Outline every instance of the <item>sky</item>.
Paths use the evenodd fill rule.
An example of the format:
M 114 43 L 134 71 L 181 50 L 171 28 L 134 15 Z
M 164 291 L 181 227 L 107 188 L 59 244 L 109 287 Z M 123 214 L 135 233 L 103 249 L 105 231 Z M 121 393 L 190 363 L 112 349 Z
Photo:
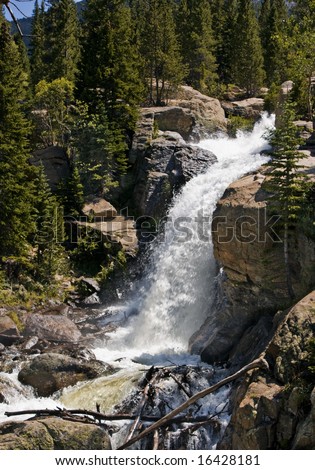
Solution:
M 32 14 L 33 10 L 35 1 L 33 0 L 25 1 L 27 0 L 12 0 L 12 2 L 10 2 L 10 7 L 12 11 L 17 19 L 22 18 L 23 18 L 23 16 L 17 9 L 14 5 L 15 5 L 29 18 Z M 6 12 L 6 16 L 10 21 L 11 19 Z
M 12 11 L 17 19 L 25 17 L 18 10 L 15 6 L 15 5 L 28 17 L 32 16 L 32 14 L 34 7 L 35 0 L 10 0 L 10 7 Z M 6 18 L 10 20 L 11 20 L 11 17 L 9 16 L 7 10 L 6 13 Z M 75 2 L 76 2 L 80 0 L 75 0 Z M 41 0 L 40 1 L 39 3 L 41 3 Z

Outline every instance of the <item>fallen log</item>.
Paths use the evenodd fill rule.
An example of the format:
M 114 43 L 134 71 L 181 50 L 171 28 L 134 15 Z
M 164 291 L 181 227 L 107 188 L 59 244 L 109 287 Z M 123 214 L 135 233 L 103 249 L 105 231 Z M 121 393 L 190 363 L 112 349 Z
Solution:
M 9 417 L 13 416 L 26 415 L 36 415 L 36 417 L 41 417 L 54 416 L 64 418 L 72 417 L 76 415 L 80 415 L 91 416 L 97 419 L 97 420 L 108 421 L 134 420 L 139 416 L 136 414 L 125 414 L 107 415 L 100 413 L 91 411 L 83 410 L 54 410 L 44 409 L 42 410 L 25 410 L 19 411 L 5 412 L 5 415 Z M 190 423 L 198 423 L 204 421 L 208 421 L 213 418 L 206 415 L 193 417 L 191 416 L 181 415 L 183 416 L 177 416 L 170 422 L 175 424 Z M 155 422 L 159 420 L 161 416 L 153 416 L 143 415 L 141 418 L 142 421 L 147 422 Z
M 118 448 L 119 451 L 125 449 L 136 442 L 140 440 L 157 429 L 167 424 L 176 416 L 181 412 L 193 404 L 200 399 L 214 392 L 223 386 L 239 378 L 244 375 L 249 371 L 258 368 L 270 369 L 267 362 L 263 357 L 261 357 L 248 364 L 238 371 L 230 376 L 225 378 L 216 384 L 209 387 L 199 392 L 194 395 L 181 405 L 163 417 L 140 433 L 139 435 L 134 437 L 128 441 Z

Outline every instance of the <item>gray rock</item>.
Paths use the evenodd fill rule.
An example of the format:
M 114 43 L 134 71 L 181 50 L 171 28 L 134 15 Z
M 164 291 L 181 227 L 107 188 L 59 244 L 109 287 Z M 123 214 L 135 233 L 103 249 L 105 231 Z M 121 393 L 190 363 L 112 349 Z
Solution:
M 52 395 L 56 391 L 69 386 L 74 385 L 78 382 L 95 378 L 111 370 L 102 362 L 95 360 L 76 359 L 68 356 L 52 353 L 46 353 L 36 357 L 24 366 L 22 368 L 18 376 L 19 381 L 25 385 L 31 385 L 36 391 L 38 395 L 44 397 Z
M 13 422 L 5 423 L 0 425 L 0 450 L 110 450 L 111 446 L 109 437 L 105 430 L 97 425 L 68 421 L 58 418 L 50 417 L 48 418 L 22 422 Z
M 18 336 L 19 334 L 19 332 L 16 325 L 12 319 L 8 316 L 2 316 L 4 317 L 0 317 L 0 334 L 8 336 L 14 335 L 12 336 Z
M 83 212 L 87 217 L 91 217 L 96 218 L 100 221 L 100 219 L 105 219 L 112 218 L 118 216 L 117 211 L 114 206 L 104 199 L 102 198 L 96 198 L 94 197 L 91 201 L 84 205 Z
M 44 149 L 36 150 L 30 160 L 31 164 L 38 166 L 43 165 L 44 169 L 46 175 L 51 188 L 54 192 L 57 190 L 60 183 L 65 181 L 70 176 L 70 172 L 69 161 L 67 157 L 65 149 L 57 146 L 52 146 Z
M 22 336 L 29 337 L 37 336 L 40 339 L 58 342 L 67 342 L 74 343 L 80 340 L 81 334 L 76 325 L 71 320 L 66 317 L 57 315 L 46 315 L 32 314 L 27 317 L 25 324 L 25 329 Z

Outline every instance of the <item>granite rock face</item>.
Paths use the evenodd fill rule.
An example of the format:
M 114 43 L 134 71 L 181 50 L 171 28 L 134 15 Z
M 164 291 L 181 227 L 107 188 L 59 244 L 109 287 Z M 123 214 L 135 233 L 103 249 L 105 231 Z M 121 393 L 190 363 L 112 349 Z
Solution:
M 291 308 L 284 312 L 280 312 L 275 316 L 271 338 L 265 337 L 265 345 L 261 344 L 260 349 L 257 354 L 263 353 L 269 364 L 270 368 L 268 372 L 255 371 L 248 374 L 239 386 L 234 395 L 231 420 L 218 447 L 222 449 L 261 449 L 315 449 L 315 435 L 314 431 L 315 417 L 315 394 L 314 383 L 310 374 L 309 367 L 312 360 L 310 354 L 310 341 L 314 338 L 315 322 L 315 291 L 312 292 Z
M 203 359 L 210 362 L 227 358 L 230 350 L 238 343 L 245 330 L 256 323 L 264 315 L 273 315 L 279 309 L 289 307 L 292 303 L 288 295 L 287 289 L 283 251 L 282 235 L 275 224 L 277 217 L 272 218 L 267 210 L 267 206 L 270 195 L 265 189 L 264 183 L 268 177 L 267 170 L 263 168 L 257 172 L 247 175 L 230 185 L 218 203 L 214 216 L 212 231 L 215 257 L 223 270 L 220 288 L 221 292 L 216 305 L 212 309 L 212 313 L 203 326 L 191 339 L 191 350 L 202 355 Z M 292 256 L 290 261 L 293 280 L 293 288 L 297 299 L 301 298 L 314 287 L 315 271 L 315 243 L 300 232 L 296 237 Z

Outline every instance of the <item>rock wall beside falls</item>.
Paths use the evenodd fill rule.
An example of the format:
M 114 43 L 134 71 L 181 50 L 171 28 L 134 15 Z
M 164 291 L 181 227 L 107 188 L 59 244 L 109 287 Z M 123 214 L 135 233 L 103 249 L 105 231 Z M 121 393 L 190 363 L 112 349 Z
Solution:
M 220 266 L 222 267 L 217 298 L 215 304 L 211 308 L 211 313 L 203 326 L 191 339 L 191 352 L 200 353 L 203 359 L 210 362 L 227 359 L 230 351 L 239 341 L 245 330 L 266 316 L 275 314 L 277 310 L 289 307 L 292 303 L 288 296 L 285 278 L 285 270 L 281 235 L 267 212 L 267 203 L 270 196 L 263 187 L 267 177 L 267 168 L 262 168 L 258 171 L 245 176 L 229 186 L 217 205 L 212 226 L 213 233 L 214 255 Z M 303 297 L 315 286 L 315 244 L 300 231 L 296 236 L 294 254 L 291 258 L 291 267 L 294 291 L 297 299 Z
M 294 306 L 286 312 L 280 312 L 274 317 L 271 338 L 265 337 L 265 345 L 257 353 L 263 353 L 269 364 L 269 371 L 257 371 L 249 373 L 234 392 L 231 420 L 220 443 L 218 448 L 232 450 L 241 449 L 245 450 L 284 449 L 315 449 L 315 402 L 314 371 L 310 368 L 314 363 L 314 350 L 312 350 L 311 341 L 314 337 L 315 325 L 315 291 L 313 291 Z M 252 331 L 247 331 L 248 340 L 253 341 Z

